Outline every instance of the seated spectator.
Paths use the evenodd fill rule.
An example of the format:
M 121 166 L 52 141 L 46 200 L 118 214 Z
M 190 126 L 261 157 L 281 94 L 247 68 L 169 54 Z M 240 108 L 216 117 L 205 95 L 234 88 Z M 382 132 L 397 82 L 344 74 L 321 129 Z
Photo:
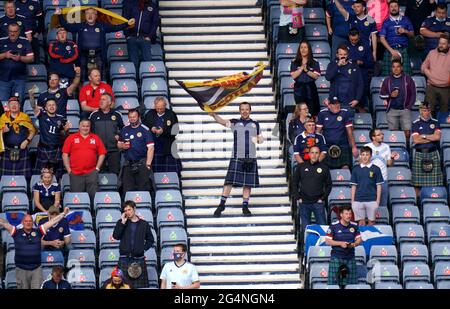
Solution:
M 63 117 L 67 117 L 67 103 L 69 98 L 73 95 L 77 88 L 79 84 L 80 80 L 80 68 L 76 66 L 74 70 L 76 74 L 71 85 L 66 88 L 61 87 L 61 81 L 60 76 L 56 73 L 50 73 L 48 79 L 48 84 L 49 88 L 45 91 L 40 94 L 37 100 L 37 105 L 42 108 L 44 108 L 47 101 L 50 100 L 54 100 L 56 103 L 56 113 Z M 30 104 L 32 108 L 35 103 L 34 90 L 32 87 L 29 91 Z
M 53 168 L 58 179 L 62 176 L 63 172 L 62 156 L 61 151 L 62 141 L 70 128 L 71 128 L 71 123 L 67 121 L 67 119 L 60 115 L 56 114 L 57 104 L 55 100 L 49 99 L 45 104 L 45 109 L 43 109 L 38 106 L 34 105 L 34 112 L 35 116 L 38 120 L 40 134 L 35 167 L 34 174 L 40 174 L 42 169 L 50 164 Z
M 301 103 L 296 105 L 294 112 L 291 119 L 290 118 L 288 129 L 288 137 L 292 145 L 295 141 L 296 137 L 300 134 L 305 131 L 304 123 L 310 118 L 309 109 L 306 103 Z
M 33 202 L 35 207 L 34 212 L 47 212 L 52 206 L 58 209 L 61 207 L 61 190 L 60 186 L 57 182 L 53 182 L 53 170 L 50 168 L 43 168 L 41 174 L 41 180 L 33 185 Z
M 120 171 L 121 154 L 117 146 L 117 142 L 119 139 L 120 131 L 124 126 L 121 114 L 116 110 L 112 108 L 113 102 L 112 96 L 108 93 L 101 94 L 99 110 L 92 112 L 89 118 L 91 122 L 91 129 L 93 133 L 98 135 L 106 147 L 107 153 L 105 159 L 105 164 L 102 165 L 101 172 L 104 173 L 114 173 L 118 175 Z
M 447 5 L 444 3 L 439 3 L 436 7 L 436 9 L 433 16 L 426 18 L 423 22 L 420 29 L 420 34 L 424 37 L 425 41 L 425 48 L 424 57 L 426 57 L 431 50 L 438 48 L 440 39 L 444 35 L 450 33 L 450 18 L 447 14 Z
M 336 55 L 339 45 L 347 44 L 347 40 L 349 28 L 348 24 L 338 9 L 337 4 L 333 1 L 329 1 L 331 2 L 327 2 L 326 13 L 326 23 L 328 30 L 328 32 L 331 37 L 331 45 L 332 49 L 331 51 L 331 55 Z M 340 3 L 347 12 L 353 11 L 352 10 L 353 1 L 349 0 L 342 0 L 342 3 Z
M 16 0 L 15 3 L 17 13 L 24 17 L 26 23 L 29 27 L 31 31 L 32 39 L 30 42 L 32 46 L 35 57 L 35 63 L 39 63 L 40 59 L 40 48 L 38 36 L 43 33 L 44 27 L 44 18 L 41 4 L 36 0 Z
M 74 79 L 77 74 L 78 82 L 81 75 L 81 68 L 77 72 L 73 69 L 75 68 L 79 56 L 78 47 L 76 43 L 72 41 L 67 39 L 67 31 L 62 27 L 58 27 L 56 35 L 56 41 L 51 41 L 48 48 L 49 62 L 49 71 L 58 73 L 62 81 L 62 84 L 65 84 Z
M 382 76 L 388 76 L 390 69 L 390 65 L 393 59 L 400 59 L 403 65 L 405 73 L 409 75 L 411 74 L 411 68 L 408 50 L 409 38 L 414 37 L 414 30 L 410 20 L 407 17 L 400 14 L 400 8 L 397 0 L 391 0 L 389 3 L 389 8 L 390 16 L 383 23 L 380 33 L 380 41 L 386 49 L 384 53 L 382 68 Z
M 14 24 L 20 27 L 18 34 L 20 34 L 20 37 L 26 38 L 31 45 L 32 37 L 32 33 L 33 31 L 31 25 L 29 24 L 24 16 L 16 13 L 16 1 L 12 0 L 8 0 L 4 2 L 4 10 L 5 14 L 0 19 L 0 37 L 7 37 L 9 33 L 9 25 Z
M 382 185 L 380 204 L 382 206 L 388 206 L 388 190 L 389 192 L 388 183 L 388 179 L 387 168 L 393 165 L 393 154 L 391 154 L 390 145 L 383 143 L 384 133 L 378 128 L 374 128 L 370 130 L 369 135 L 372 142 L 365 145 L 363 145 L 372 148 L 372 153 L 371 162 L 380 168 L 384 181 Z
M 355 158 L 359 155 L 353 135 L 353 126 L 352 119 L 349 112 L 345 109 L 341 109 L 341 105 L 337 97 L 330 98 L 328 108 L 321 110 L 317 118 L 316 128 L 316 133 L 322 133 L 325 139 L 328 149 L 328 154 L 325 159 L 325 162 L 330 169 L 335 169 L 344 168 L 349 169 L 352 165 L 352 153 Z
M 59 23 L 67 30 L 74 33 L 77 33 L 77 39 L 80 55 L 80 63 L 83 80 L 87 80 L 87 72 L 96 67 L 102 75 L 106 75 L 107 50 L 106 39 L 106 33 L 117 32 L 135 24 L 135 20 L 131 18 L 128 22 L 117 25 L 111 25 L 97 21 L 97 10 L 91 7 L 84 11 L 85 21 L 76 23 L 68 23 L 65 18 L 61 14 L 61 9 L 57 8 L 54 14 L 58 15 Z
M 73 192 L 88 192 L 91 201 L 93 201 L 95 194 L 98 190 L 98 174 L 103 163 L 106 153 L 107 152 L 103 143 L 99 137 L 91 132 L 91 122 L 86 119 L 81 119 L 79 125 L 79 132 L 70 135 L 65 141 L 62 150 L 63 163 L 70 177 L 70 190 Z
M 408 141 L 410 136 L 411 124 L 411 111 L 416 99 L 416 93 L 415 82 L 410 76 L 403 72 L 403 67 L 400 59 L 393 59 L 391 66 L 391 75 L 385 78 L 380 89 L 380 98 L 384 100 L 384 104 L 387 108 L 387 121 L 389 130 L 403 130 Z
M 413 0 L 406 0 L 406 8 L 404 14 L 406 16 L 410 19 L 413 26 L 414 32 L 417 36 L 420 32 L 420 28 L 424 20 L 432 14 L 433 8 L 435 6 L 435 2 L 437 2 L 440 0 L 423 0 L 419 1 Z
M 137 24 L 132 28 L 127 29 L 124 31 L 127 38 L 127 44 L 130 61 L 132 61 L 136 69 L 136 72 L 139 72 L 139 65 L 140 61 L 151 61 L 152 57 L 151 52 L 151 43 L 156 43 L 156 32 L 160 22 L 158 8 L 151 0 L 140 0 L 138 1 L 125 1 L 123 5 L 123 17 L 136 20 Z
M 0 156 L 0 175 L 21 175 L 28 178 L 31 177 L 31 162 L 29 157 L 28 148 L 36 132 L 36 130 L 29 116 L 26 114 L 20 111 L 20 105 L 17 97 L 11 97 L 8 102 L 8 107 L 9 111 L 5 112 L 0 118 L 0 130 L 2 130 L 2 135 L 3 142 L 0 146 L 0 152 L 3 151 L 3 155 Z
M 431 112 L 428 104 L 424 102 L 419 108 L 420 117 L 413 122 L 412 127 L 413 146 L 415 150 L 413 153 L 412 168 L 412 183 L 415 188 L 417 196 L 420 196 L 420 190 L 422 186 L 443 186 L 443 177 L 439 152 L 439 147 L 441 136 L 441 130 L 439 124 L 439 122 L 431 117 Z
M 186 260 L 187 248 L 185 244 L 178 244 L 174 246 L 173 254 L 174 260 L 173 262 L 167 262 L 164 266 L 160 276 L 161 282 L 160 289 L 196 289 L 200 288 L 200 282 L 199 278 L 198 273 L 195 266 Z
M 167 106 L 167 100 L 163 97 L 156 97 L 154 103 L 155 109 L 148 111 L 144 117 L 143 124 L 149 128 L 152 133 L 155 146 L 154 155 L 152 163 L 152 168 L 153 172 L 174 172 L 181 173 L 181 161 L 173 156 L 177 156 L 176 149 L 173 144 L 175 141 L 176 134 L 178 133 L 178 119 L 176 114 L 171 110 L 166 108 Z
M 101 81 L 101 77 L 99 69 L 93 69 L 89 71 L 89 83 L 82 87 L 79 94 L 79 100 L 82 112 L 81 114 L 81 118 L 86 119 L 89 117 L 90 113 L 99 109 L 101 95 L 105 93 L 109 93 L 114 101 L 114 95 L 111 86 Z
M 66 207 L 63 213 L 56 216 L 51 219 L 37 228 L 33 227 L 34 223 L 31 215 L 25 215 L 22 221 L 22 227 L 18 228 L 10 224 L 7 220 L 0 218 L 0 227 L 4 227 L 14 240 L 15 250 L 15 255 L 14 259 L 15 265 L 15 272 L 17 285 L 17 289 L 40 289 L 43 279 L 41 264 L 41 239 L 49 228 L 59 223 L 70 210 Z
M 320 106 L 317 88 L 315 82 L 320 75 L 320 67 L 318 62 L 313 57 L 310 43 L 306 41 L 302 41 L 299 46 L 296 57 L 291 64 L 291 77 L 295 80 L 294 89 L 294 97 L 296 104 L 304 103 L 305 101 L 312 116 L 316 117 L 320 110 Z
M 376 209 L 379 207 L 380 203 L 383 178 L 381 171 L 379 167 L 371 163 L 372 149 L 366 146 L 363 146 L 360 151 L 359 164 L 354 167 L 352 171 L 351 182 L 351 196 L 352 208 L 355 216 L 355 220 L 358 221 L 359 226 L 364 226 L 366 223 L 366 217 L 368 220 L 368 225 L 374 225 L 376 217 Z
M 280 0 L 280 9 L 281 11 L 280 16 L 278 38 L 278 43 L 297 43 L 303 40 L 304 34 L 304 24 L 303 16 L 297 17 L 298 19 L 294 26 L 294 20 L 293 11 L 298 7 L 302 7 L 307 2 L 304 0 Z
M 41 289 L 72 289 L 70 283 L 66 280 L 63 277 L 64 270 L 62 266 L 59 265 L 52 267 L 51 278 L 46 280 L 42 283 Z
M 309 159 L 298 165 L 294 173 L 293 188 L 295 204 L 298 202 L 298 222 L 301 227 L 300 240 L 307 225 L 311 224 L 311 214 L 314 213 L 316 224 L 324 225 L 327 223 L 325 207 L 325 202 L 327 200 L 332 188 L 332 182 L 329 168 L 323 163 L 319 161 L 320 148 L 316 146 L 310 148 Z
M 330 83 L 330 97 L 337 97 L 340 103 L 346 108 L 350 108 L 349 110 L 353 115 L 354 109 L 358 109 L 360 112 L 364 112 L 364 106 L 362 106 L 362 100 L 364 89 L 364 83 L 360 68 L 357 64 L 349 60 L 349 51 L 347 45 L 340 45 L 337 50 L 336 59 L 329 64 L 326 71 L 326 78 Z
M 300 164 L 306 161 L 309 161 L 310 157 L 309 154 L 312 147 L 318 147 L 320 151 L 320 154 L 318 158 L 319 162 L 323 161 L 326 157 L 327 149 L 326 143 L 324 137 L 320 134 L 316 132 L 316 124 L 312 119 L 308 119 L 305 123 L 305 131 L 296 137 L 294 143 L 294 157 L 298 164 Z
M 60 250 L 67 255 L 70 249 L 71 239 L 71 235 L 68 222 L 65 217 L 56 224 L 47 229 L 45 236 L 43 237 L 41 241 L 43 249 L 49 251 L 56 250 Z M 48 211 L 48 218 L 44 218 L 40 221 L 40 225 L 56 217 L 60 214 L 59 207 L 51 206 Z
M 349 13 L 342 5 L 339 0 L 335 0 L 334 2 L 339 11 L 348 23 L 350 29 L 355 28 L 359 31 L 360 37 L 362 44 L 366 45 L 372 48 L 372 55 L 373 59 L 376 59 L 377 49 L 377 30 L 375 20 L 369 15 L 365 14 L 366 2 L 363 0 L 358 0 L 354 1 L 352 7 L 355 15 Z M 370 55 L 370 48 L 369 53 Z
M 421 71 L 427 78 L 427 83 L 425 101 L 430 103 L 430 108 L 433 114 L 436 115 L 438 109 L 435 107 L 439 107 L 439 111 L 444 112 L 448 112 L 450 99 L 450 89 L 449 66 L 450 68 L 449 38 L 449 34 L 442 34 L 439 40 L 439 44 L 437 48 L 429 52 L 421 67 Z
M 111 274 L 111 278 L 105 281 L 105 282 L 102 287 L 102 289 L 131 289 L 131 286 L 124 281 L 124 276 L 122 270 L 121 270 L 117 267 L 115 267 L 112 272 Z
M 8 33 L 6 37 L 0 37 L 0 101 L 7 101 L 12 96 L 18 96 L 21 102 L 23 101 L 25 94 L 25 89 L 27 74 L 27 68 L 26 64 L 34 62 L 34 55 L 30 44 L 26 39 L 19 37 L 20 27 L 19 25 L 14 23 L 8 26 Z
M 367 101 L 368 103 L 367 97 L 370 92 L 370 79 L 369 72 L 374 70 L 374 59 L 370 49 L 369 45 L 360 39 L 360 31 L 356 28 L 352 28 L 349 32 L 349 42 L 348 46 L 349 52 L 349 59 L 352 63 L 356 63 L 360 69 L 361 73 L 363 79 L 364 89 L 360 105 L 364 107 L 368 106 Z M 375 53 L 376 56 L 376 50 Z M 362 111 L 362 109 L 359 110 Z

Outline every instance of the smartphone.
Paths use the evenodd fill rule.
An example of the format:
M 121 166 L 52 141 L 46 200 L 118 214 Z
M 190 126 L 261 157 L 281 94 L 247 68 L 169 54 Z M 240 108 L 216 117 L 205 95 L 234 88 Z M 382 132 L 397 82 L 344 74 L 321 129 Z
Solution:
M 18 51 L 11 51 L 11 54 L 16 56 L 20 54 L 19 53 Z

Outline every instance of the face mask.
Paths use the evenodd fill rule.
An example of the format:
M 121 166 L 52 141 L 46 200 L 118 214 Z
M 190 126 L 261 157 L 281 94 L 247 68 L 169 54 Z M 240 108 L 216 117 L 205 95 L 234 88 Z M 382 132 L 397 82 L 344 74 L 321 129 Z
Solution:
M 134 127 L 138 126 L 140 122 L 138 121 L 134 122 L 130 122 L 130 124 L 133 128 Z
M 176 261 L 181 260 L 184 255 L 184 253 L 180 253 L 174 252 L 173 254 L 175 262 Z

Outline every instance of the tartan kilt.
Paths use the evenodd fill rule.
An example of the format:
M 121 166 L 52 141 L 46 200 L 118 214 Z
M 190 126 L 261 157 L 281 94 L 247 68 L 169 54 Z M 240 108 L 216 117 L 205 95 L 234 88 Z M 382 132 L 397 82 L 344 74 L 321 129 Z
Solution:
M 352 155 L 349 147 L 343 148 L 345 147 L 341 147 L 341 155 L 337 158 L 331 158 L 327 152 L 324 162 L 330 169 L 339 169 L 346 165 L 350 168 L 352 167 L 352 159 L 351 157 Z
M 358 278 L 356 260 L 353 258 L 348 260 L 344 259 L 340 259 L 332 256 L 329 264 L 328 277 L 328 285 L 341 285 L 358 284 Z M 338 280 L 337 275 L 340 265 L 344 265 L 343 264 L 347 265 L 349 271 L 348 271 L 347 277 L 341 280 Z
M 4 153 L 0 155 L 0 175 L 21 175 L 27 178 L 31 177 L 32 168 L 31 163 L 29 156 L 28 149 L 20 149 L 19 156 L 19 160 L 13 162 L 9 160 L 10 156 L 10 149 L 5 149 Z
M 149 287 L 148 278 L 148 274 L 146 265 L 145 260 L 144 258 L 140 258 L 124 257 L 120 257 L 118 262 L 118 266 L 122 271 L 124 275 L 126 283 L 130 284 L 133 289 L 145 288 Z M 136 279 L 129 277 L 128 272 L 128 267 L 134 262 L 135 262 L 139 263 L 142 269 L 142 273 L 140 277 Z
M 416 151 L 414 157 L 412 165 L 412 182 L 413 186 L 417 187 L 424 186 L 443 186 L 443 175 L 441 169 L 439 152 L 437 150 L 430 153 L 422 153 Z M 421 163 L 422 159 L 428 159 L 433 161 L 433 170 L 428 173 L 422 171 Z
M 153 158 L 152 164 L 152 168 L 153 172 L 175 172 L 179 174 L 181 173 L 182 168 L 181 161 L 178 159 L 174 158 L 171 154 L 163 155 L 159 154 L 155 154 Z
M 395 49 L 397 50 L 401 53 L 402 59 L 403 68 L 403 72 L 408 75 L 411 75 L 411 69 L 410 58 L 408 52 L 408 48 L 402 48 L 400 49 Z M 386 76 L 390 75 L 391 71 L 391 60 L 392 56 L 390 52 L 387 50 L 385 50 L 382 65 L 382 76 Z
M 246 186 L 251 187 L 259 187 L 259 177 L 258 173 L 257 160 L 256 158 L 252 159 L 254 164 L 252 170 L 248 172 L 244 171 L 243 167 L 243 163 L 244 163 L 243 159 L 236 158 L 232 158 L 230 161 L 227 173 L 225 180 L 225 185 L 232 185 L 238 187 Z
M 57 166 L 53 166 L 56 177 L 59 178 L 62 176 L 62 171 L 63 165 L 61 148 L 53 149 L 49 149 L 42 147 L 38 147 L 37 151 L 36 162 L 35 167 L 32 173 L 36 175 L 41 175 L 41 170 L 46 166 L 49 161 L 57 161 Z

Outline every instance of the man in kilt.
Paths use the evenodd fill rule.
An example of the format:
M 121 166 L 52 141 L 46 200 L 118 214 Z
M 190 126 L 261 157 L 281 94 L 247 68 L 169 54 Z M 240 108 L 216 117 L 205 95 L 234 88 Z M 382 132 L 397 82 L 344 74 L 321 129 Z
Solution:
M 209 113 L 214 119 L 218 123 L 232 130 L 234 139 L 233 144 L 233 151 L 225 181 L 221 198 L 220 203 L 214 213 L 214 217 L 220 217 L 225 208 L 225 204 L 233 186 L 238 187 L 243 187 L 243 204 L 242 211 L 245 216 L 252 216 L 248 207 L 251 188 L 259 186 L 259 180 L 256 153 L 256 143 L 263 143 L 263 137 L 260 130 L 259 123 L 250 118 L 251 106 L 249 102 L 243 102 L 239 104 L 240 119 L 234 119 L 226 120 L 214 113 Z
M 120 255 L 118 263 L 118 266 L 125 275 L 126 280 L 135 288 L 144 288 L 148 287 L 148 276 L 144 253 L 154 245 L 154 240 L 149 223 L 136 215 L 136 204 L 132 201 L 125 201 L 123 208 L 123 212 L 121 218 L 117 222 L 113 232 L 113 238 L 119 240 L 120 240 L 119 251 Z
M 355 257 L 355 250 L 354 248 L 361 244 L 362 241 L 358 226 L 355 222 L 351 222 L 352 214 L 352 210 L 350 206 L 344 206 L 339 209 L 340 220 L 332 223 L 329 228 L 325 238 L 326 244 L 332 246 L 331 255 L 331 259 L 329 264 L 328 277 L 328 285 L 338 285 L 342 288 L 349 284 L 357 284 L 358 282 L 357 269 Z
M 431 112 L 428 103 L 423 103 L 419 110 L 421 116 L 412 123 L 412 134 L 414 146 L 412 169 L 412 182 L 418 197 L 420 194 L 420 188 L 423 186 L 443 186 L 443 176 L 441 168 L 441 162 L 439 152 L 439 143 L 441 136 L 441 132 L 438 121 L 431 117 Z
M 380 33 L 380 41 L 385 48 L 385 50 L 382 65 L 382 76 L 386 76 L 390 74 L 391 61 L 396 58 L 400 58 L 402 62 L 405 74 L 411 75 L 411 66 L 408 51 L 409 38 L 414 37 L 414 30 L 411 21 L 405 16 L 400 14 L 400 7 L 397 0 L 391 0 L 389 3 L 389 9 L 390 15 L 383 23 Z
M 45 104 L 45 109 L 43 109 L 37 105 L 33 105 L 34 113 L 38 120 L 39 126 L 40 138 L 37 151 L 37 155 L 35 167 L 33 174 L 40 175 L 43 168 L 51 165 L 58 180 L 62 176 L 63 172 L 62 152 L 61 151 L 63 138 L 72 125 L 62 115 L 56 114 L 57 106 L 57 102 L 53 99 L 49 99 Z
M 181 161 L 177 158 L 177 149 L 176 144 L 174 144 L 176 135 L 178 130 L 178 122 L 177 115 L 171 110 L 166 108 L 167 106 L 167 100 L 161 96 L 157 96 L 154 101 L 154 109 L 149 110 L 146 114 L 143 120 L 143 124 L 149 128 L 152 133 L 155 145 L 154 154 L 152 165 L 153 172 L 177 172 L 180 176 L 181 170 Z
M 1 115 L 0 120 L 0 175 L 21 175 L 30 178 L 31 176 L 31 164 L 27 147 L 29 146 L 36 132 L 36 130 L 29 116 L 26 114 L 20 111 L 19 97 L 15 96 L 8 100 L 8 111 Z
M 316 126 L 316 133 L 321 133 L 325 139 L 328 149 L 328 154 L 325 158 L 324 163 L 326 163 L 330 169 L 350 168 L 352 165 L 352 154 L 356 159 L 359 155 L 353 135 L 353 126 L 352 119 L 348 110 L 341 108 L 341 104 L 337 97 L 333 97 L 329 99 L 328 108 L 322 109 L 318 114 Z

